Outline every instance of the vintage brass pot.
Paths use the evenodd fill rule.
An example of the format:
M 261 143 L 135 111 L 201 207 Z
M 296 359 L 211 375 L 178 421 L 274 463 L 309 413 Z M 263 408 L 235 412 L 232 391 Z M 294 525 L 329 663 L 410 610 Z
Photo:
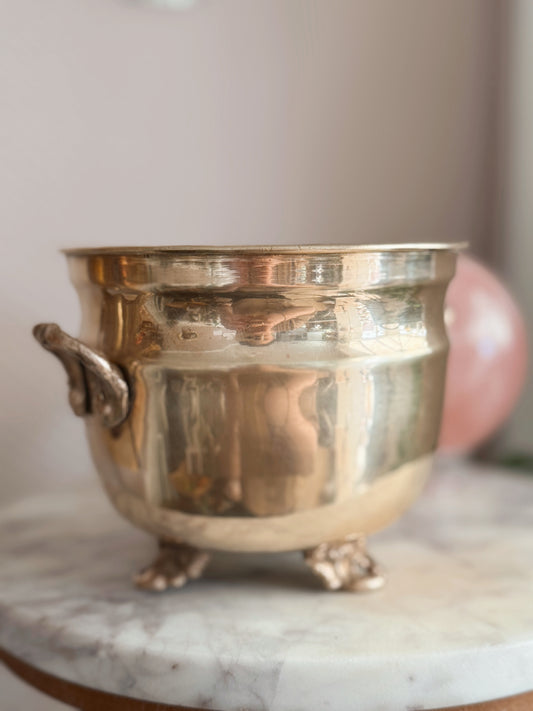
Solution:
M 109 497 L 121 515 L 160 538 L 159 557 L 136 578 L 141 588 L 164 589 L 200 575 L 211 551 L 305 551 L 305 559 L 329 589 L 369 589 L 382 584 L 382 574 L 364 549 L 364 536 L 389 525 L 416 499 L 428 474 L 439 431 L 448 345 L 443 320 L 444 295 L 455 268 L 457 245 L 261 247 L 184 247 L 75 249 L 66 251 L 71 276 L 82 305 L 81 340 L 69 337 L 53 324 L 39 324 L 33 331 L 42 345 L 60 358 L 69 375 L 70 401 L 75 414 L 84 416 L 93 458 Z

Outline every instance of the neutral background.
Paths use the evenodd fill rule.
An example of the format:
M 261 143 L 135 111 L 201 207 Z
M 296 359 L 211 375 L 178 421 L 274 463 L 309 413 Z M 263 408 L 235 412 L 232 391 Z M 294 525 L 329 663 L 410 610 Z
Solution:
M 44 489 L 60 489 L 76 478 L 93 475 L 81 424 L 68 409 L 65 375 L 53 358 L 41 351 L 29 334 L 34 322 L 52 320 L 76 335 L 79 309 L 59 247 L 78 245 L 442 241 L 469 240 L 473 250 L 506 274 L 529 314 L 533 314 L 533 291 L 530 284 L 533 166 L 533 4 L 527 0 L 343 0 L 197 0 L 189 10 L 173 12 L 128 0 L 0 0 L 0 188 L 2 199 L 0 326 L 4 335 L 0 357 L 2 395 L 0 500 L 5 503 Z M 509 447 L 530 448 L 533 393 L 530 386 L 505 436 Z M 0 711 L 46 707 L 32 699 L 24 703 L 14 693 L 1 696 Z
M 129 0 L 0 0 L 0 66 L 2 85 L 0 188 L 2 197 L 1 328 L 8 336 L 0 352 L 3 395 L 1 449 L 4 466 L 3 499 L 42 489 L 44 482 L 60 487 L 91 471 L 81 423 L 68 410 L 65 375 L 54 359 L 40 350 L 29 334 L 34 323 L 54 320 L 75 335 L 78 329 L 78 303 L 58 249 L 63 246 L 124 244 L 421 241 L 469 240 L 476 252 L 490 249 L 494 151 L 491 147 L 496 123 L 498 36 L 498 6 L 486 0 L 297 2 L 282 0 L 199 0 L 187 11 L 158 10 Z

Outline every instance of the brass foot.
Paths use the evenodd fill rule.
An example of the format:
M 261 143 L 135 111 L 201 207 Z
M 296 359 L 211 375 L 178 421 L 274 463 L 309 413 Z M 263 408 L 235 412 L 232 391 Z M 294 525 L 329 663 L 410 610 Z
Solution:
M 134 578 L 135 585 L 141 589 L 159 592 L 172 588 L 182 588 L 189 580 L 199 578 L 210 559 L 210 555 L 206 552 L 184 544 L 171 543 L 166 541 L 159 541 L 159 554 L 153 562 L 138 573 Z
M 342 540 L 328 543 L 323 543 L 314 548 L 304 551 L 304 558 L 306 563 L 316 575 L 320 577 L 325 588 L 331 590 L 367 591 L 376 590 L 382 587 L 385 581 L 383 572 L 366 551 L 366 541 L 364 537 L 354 535 Z

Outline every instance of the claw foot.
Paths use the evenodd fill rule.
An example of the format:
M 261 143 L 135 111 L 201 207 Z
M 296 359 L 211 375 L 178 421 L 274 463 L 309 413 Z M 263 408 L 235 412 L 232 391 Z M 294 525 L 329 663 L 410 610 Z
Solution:
M 137 574 L 134 578 L 135 585 L 141 589 L 160 592 L 172 588 L 182 588 L 188 580 L 199 578 L 210 559 L 210 554 L 185 544 L 170 543 L 165 541 L 159 541 L 159 554 L 153 562 Z
M 379 589 L 384 585 L 385 579 L 382 571 L 373 559 L 366 553 L 366 542 L 363 536 L 350 536 L 343 540 L 321 544 L 315 548 L 304 551 L 304 558 L 306 563 L 316 575 L 320 577 L 325 588 L 330 590 L 369 591 Z

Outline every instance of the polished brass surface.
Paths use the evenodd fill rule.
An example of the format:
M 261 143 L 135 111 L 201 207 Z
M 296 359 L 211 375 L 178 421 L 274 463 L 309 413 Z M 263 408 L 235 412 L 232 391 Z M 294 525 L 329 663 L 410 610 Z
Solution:
M 324 587 L 329 590 L 348 590 L 356 592 L 364 592 L 376 590 L 382 587 L 385 581 L 384 574 L 380 567 L 366 551 L 366 541 L 364 536 L 351 535 L 339 542 L 322 543 L 314 548 L 304 552 L 304 558 L 306 563 L 321 580 Z
M 77 351 L 72 369 L 71 342 L 63 340 L 57 353 L 68 366 L 77 412 L 87 412 L 86 423 L 92 453 L 104 485 L 116 508 L 134 523 L 161 537 L 203 548 L 250 551 L 305 549 L 383 528 L 400 515 L 420 491 L 428 472 L 439 431 L 447 350 L 442 308 L 447 284 L 453 276 L 458 245 L 399 245 L 379 247 L 191 248 L 114 248 L 67 251 L 70 274 L 81 300 L 83 357 Z M 128 382 L 125 396 L 100 386 L 95 398 L 95 362 L 116 367 L 114 384 Z M 100 406 L 110 393 L 111 410 L 103 411 Z M 79 391 L 89 381 L 94 384 L 84 396 Z
M 167 541 L 160 541 L 158 554 L 152 563 L 141 570 L 134 578 L 135 585 L 141 589 L 157 592 L 161 592 L 171 588 L 181 588 L 190 580 L 199 579 L 210 559 L 209 553 L 197 549 L 191 546 Z

